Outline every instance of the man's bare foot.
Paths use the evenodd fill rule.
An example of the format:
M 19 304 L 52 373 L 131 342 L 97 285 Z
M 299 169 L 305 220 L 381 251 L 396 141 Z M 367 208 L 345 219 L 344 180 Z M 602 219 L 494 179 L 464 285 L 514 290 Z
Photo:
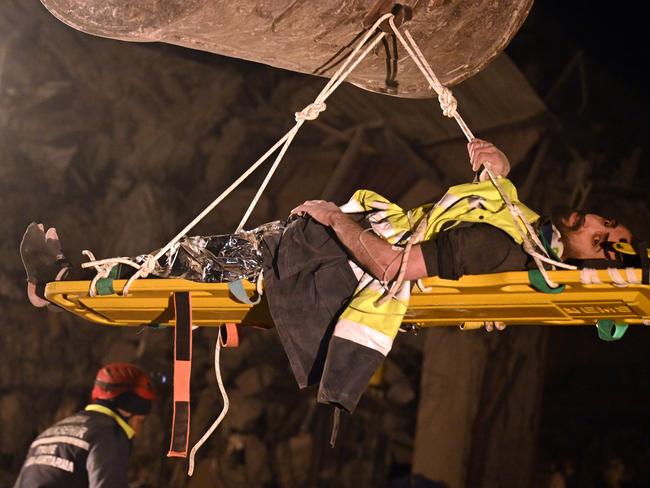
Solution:
M 27 282 L 27 295 L 30 302 L 34 307 L 41 308 L 45 307 L 51 303 L 47 300 L 38 296 L 43 293 L 39 288 L 37 292 L 37 285 L 31 282 Z

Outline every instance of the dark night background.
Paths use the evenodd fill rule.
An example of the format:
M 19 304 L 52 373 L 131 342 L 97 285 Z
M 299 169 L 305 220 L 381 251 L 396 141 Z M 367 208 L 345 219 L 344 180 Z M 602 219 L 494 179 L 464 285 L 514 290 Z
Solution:
M 647 201 L 649 179 L 647 138 L 649 125 L 648 109 L 648 31 L 641 12 L 634 12 L 631 4 L 614 4 L 610 2 L 545 2 L 536 2 L 526 23 L 506 51 L 517 64 L 557 118 L 555 128 L 561 134 L 557 137 L 568 142 L 584 155 L 595 156 L 594 175 L 599 181 L 596 187 L 601 195 L 591 199 L 592 206 L 604 214 L 620 212 L 631 200 L 645 202 L 631 218 L 642 237 L 648 236 Z M 650 463 L 650 392 L 647 329 L 630 330 L 625 344 L 611 346 L 590 340 L 593 331 L 581 329 L 550 331 L 540 444 L 540 452 L 554 461 L 568 476 L 569 486 L 647 486 L 650 482 L 648 467 Z M 636 157 L 635 184 L 623 190 L 629 195 L 624 200 L 608 195 L 609 188 L 621 186 L 621 160 Z M 579 61 L 567 75 L 563 87 L 553 89 L 558 77 L 577 55 Z M 588 471 L 593 463 L 614 474 L 608 481 Z M 581 95 L 588 100 L 582 110 L 575 110 L 581 103 Z M 579 76 L 583 76 L 584 89 L 580 88 Z
M 6 0 L 0 7 L 0 173 L 3 263 L 0 267 L 0 328 L 0 486 L 11 486 L 33 436 L 53 421 L 81 406 L 94 370 L 105 361 L 135 358 L 162 378 L 170 374 L 169 336 L 164 332 L 109 330 L 63 315 L 31 310 L 22 294 L 23 278 L 16 247 L 25 224 L 36 219 L 47 219 L 69 237 L 75 256 L 83 246 L 112 255 L 155 247 L 201 209 L 206 199 L 281 135 L 293 111 L 322 85 L 322 80 L 179 47 L 155 44 L 142 46 L 89 37 L 61 25 L 35 1 Z M 313 392 L 298 392 L 273 331 L 245 331 L 242 348 L 224 354 L 224 374 L 237 406 L 205 450 L 196 477 L 187 483 L 181 462 L 162 458 L 168 441 L 168 390 L 149 421 L 132 459 L 137 486 L 406 486 L 413 452 L 425 334 L 403 338 L 387 361 L 385 385 L 369 390 L 354 417 L 345 419 L 338 449 L 328 449 L 329 412 L 313 407 Z M 506 52 L 547 108 L 528 123 L 541 135 L 520 156 L 511 176 L 517 184 L 527 181 L 543 143 L 547 146 L 528 201 L 533 208 L 548 209 L 553 200 L 565 201 L 568 187 L 557 183 L 563 178 L 584 185 L 584 207 L 626 221 L 637 234 L 650 238 L 648 187 L 648 34 L 644 15 L 634 5 L 605 2 L 538 1 Z M 632 326 L 620 343 L 600 343 L 593 328 L 548 328 L 540 333 L 545 350 L 539 373 L 543 385 L 537 410 L 531 484 L 483 482 L 480 486 L 599 487 L 650 487 L 650 330 Z M 193 433 L 196 437 L 219 410 L 210 357 L 215 330 L 202 330 L 195 340 Z M 257 223 L 283 216 L 291 199 L 299 201 L 321 191 L 315 169 L 303 169 L 298 196 L 288 194 L 289 173 L 280 171 L 269 192 L 279 199 L 264 199 L 252 219 Z M 323 134 L 306 126 L 304 140 L 287 159 L 289 167 L 302 159 L 314 161 L 325 175 L 342 151 L 335 143 L 312 149 Z M 234 193 L 232 207 L 215 213 L 202 229 L 216 226 L 221 233 L 233 227 L 255 186 Z M 343 132 L 351 118 L 333 105 L 333 114 L 322 119 Z M 67 46 L 76 59 L 93 59 L 92 70 L 68 63 L 56 47 Z M 415 154 L 427 160 L 437 152 L 404 137 Z M 120 227 L 120 221 L 141 223 L 139 241 Z M 505 144 L 509 133 L 493 129 L 478 135 Z M 511 327 L 499 336 L 478 332 L 490 343 L 515 337 Z M 460 171 L 448 173 L 431 163 L 442 184 L 449 184 Z M 385 175 L 373 176 L 373 183 L 392 179 L 390 165 Z M 69 102 L 78 86 L 91 93 Z M 348 88 L 340 95 L 351 101 L 359 90 Z M 38 159 L 68 162 L 43 168 Z M 123 73 L 126 81 L 112 82 L 110 71 Z M 359 95 L 374 103 L 384 103 L 381 96 Z M 284 467 L 289 457 L 304 467 Z M 67 147 L 82 147 L 66 160 Z M 58 76 L 79 81 L 57 85 Z M 149 88 L 138 80 L 158 77 Z M 49 98 L 48 89 L 64 95 Z M 76 141 L 94 139 L 86 147 Z M 114 177 L 113 166 L 124 172 Z M 200 158 L 212 163 L 199 167 Z

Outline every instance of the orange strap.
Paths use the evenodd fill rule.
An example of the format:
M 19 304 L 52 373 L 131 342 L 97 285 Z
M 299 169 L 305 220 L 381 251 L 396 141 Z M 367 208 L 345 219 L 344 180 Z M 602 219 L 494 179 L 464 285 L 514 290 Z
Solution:
M 234 348 L 239 346 L 240 338 L 239 340 L 238 328 L 237 324 L 233 323 L 226 323 L 220 326 L 221 340 L 221 346 L 228 348 Z
M 191 297 L 189 292 L 176 292 L 173 294 L 176 322 L 174 344 L 173 408 L 173 414 L 171 440 L 168 457 L 187 457 L 189 441 L 190 419 L 190 387 L 192 344 L 192 320 Z

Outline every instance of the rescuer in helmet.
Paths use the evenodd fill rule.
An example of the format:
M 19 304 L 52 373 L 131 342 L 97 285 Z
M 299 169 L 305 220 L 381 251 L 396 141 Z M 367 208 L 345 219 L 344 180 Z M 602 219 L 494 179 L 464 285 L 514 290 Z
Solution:
M 97 373 L 91 395 L 91 402 L 82 410 L 58 422 L 41 433 L 31 444 L 25 462 L 13 488 L 53 487 L 128 488 L 127 468 L 131 447 L 131 440 L 139 431 L 145 416 L 150 412 L 154 395 L 149 375 L 137 366 L 126 363 L 111 363 L 102 367 Z

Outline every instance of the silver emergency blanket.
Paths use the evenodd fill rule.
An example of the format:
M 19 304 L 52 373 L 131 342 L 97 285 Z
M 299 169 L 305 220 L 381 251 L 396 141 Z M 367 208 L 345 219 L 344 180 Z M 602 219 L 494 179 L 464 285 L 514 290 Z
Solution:
M 256 281 L 262 268 L 262 239 L 267 235 L 280 232 L 284 229 L 284 223 L 280 221 L 274 221 L 260 226 L 249 231 L 243 231 L 233 234 L 202 236 L 184 237 L 159 259 L 153 274 L 163 278 L 182 278 L 198 282 L 217 283 L 223 283 L 246 279 L 252 282 Z M 135 260 L 139 262 L 143 261 L 143 255 Z

